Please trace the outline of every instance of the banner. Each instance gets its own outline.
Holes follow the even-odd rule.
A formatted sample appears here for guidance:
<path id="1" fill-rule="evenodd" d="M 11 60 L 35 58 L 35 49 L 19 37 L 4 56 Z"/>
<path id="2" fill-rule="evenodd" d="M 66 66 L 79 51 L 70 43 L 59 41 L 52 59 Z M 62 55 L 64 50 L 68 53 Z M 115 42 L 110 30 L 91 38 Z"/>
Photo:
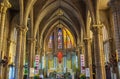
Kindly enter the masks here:
<path id="1" fill-rule="evenodd" d="M 41 56 L 37 55 L 35 57 L 35 74 L 39 74 L 39 68 L 40 62 L 39 64 L 40 57 Z"/>
<path id="2" fill-rule="evenodd" d="M 84 54 L 81 54 L 80 57 L 81 69 L 81 73 L 83 73 L 84 75 L 85 71 L 85 59 Z"/>
<path id="3" fill-rule="evenodd" d="M 86 77 L 90 77 L 90 72 L 89 68 L 86 68 Z"/>
<path id="4" fill-rule="evenodd" d="M 30 75 L 28 76 L 33 77 L 34 77 L 34 68 L 30 68 Z"/>

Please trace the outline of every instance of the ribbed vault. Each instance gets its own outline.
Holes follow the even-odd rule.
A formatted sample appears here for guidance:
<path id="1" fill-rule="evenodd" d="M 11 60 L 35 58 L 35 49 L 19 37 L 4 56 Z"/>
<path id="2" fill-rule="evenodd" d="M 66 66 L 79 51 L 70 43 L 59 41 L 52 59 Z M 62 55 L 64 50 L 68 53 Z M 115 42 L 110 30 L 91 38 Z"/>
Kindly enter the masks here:
<path id="1" fill-rule="evenodd" d="M 36 11 L 33 11 L 38 14 L 36 14 L 34 20 L 35 18 L 35 28 L 34 33 L 36 36 L 38 28 L 38 26 L 41 33 L 41 38 L 43 38 L 44 39 L 49 30 L 50 29 L 56 25 L 58 25 L 59 22 L 64 25 L 68 27 L 69 28 L 72 33 L 73 31 L 74 36 L 79 39 L 80 35 L 81 27 L 84 31 L 85 27 L 85 16 L 87 16 L 83 13 L 86 13 L 85 6 L 86 5 L 80 5 L 83 7 L 78 6 L 80 7 L 77 7 L 79 3 L 79 2 L 70 1 L 66 0 L 51 0 L 47 2 L 46 1 L 45 7 L 44 5 L 42 10 L 40 9 Z M 63 14 L 61 15 L 58 14 L 59 10 L 61 10 Z M 80 12 L 80 8 L 82 8 L 84 7 L 84 10 L 81 9 L 83 11 L 81 12 Z M 37 5 L 39 4 L 36 1 Z M 77 6 L 75 5 L 77 2 Z"/>
<path id="2" fill-rule="evenodd" d="M 10 9 L 18 10 L 22 10 L 20 3 L 24 2 L 22 3 L 24 4 L 23 8 L 24 13 L 23 24 L 26 25 L 27 25 L 27 21 L 28 17 L 30 14 L 31 10 L 33 10 L 33 16 L 34 20 L 33 27 L 34 32 L 33 35 L 35 39 L 38 32 L 38 27 L 39 29 L 41 38 L 45 39 L 46 36 L 48 31 L 54 26 L 59 24 L 59 22 L 63 25 L 64 25 L 69 28 L 72 33 L 73 33 L 76 38 L 80 39 L 81 31 L 82 29 L 84 36 L 85 36 L 87 24 L 87 14 L 88 10 L 89 10 L 92 20 L 93 23 L 97 23 L 98 22 L 97 19 L 99 20 L 98 14 L 99 15 L 98 11 L 106 9 L 108 7 L 107 4 L 110 1 L 108 0 L 103 1 L 101 0 L 24 0 L 26 1 L 18 0 L 10 0 L 11 4 L 12 4 L 12 8 Z M 57 12 L 59 11 L 59 9 L 61 9 L 63 13 L 62 17 L 61 15 L 60 17 Z M 3 0 L 0 0 L 1 1 Z"/>

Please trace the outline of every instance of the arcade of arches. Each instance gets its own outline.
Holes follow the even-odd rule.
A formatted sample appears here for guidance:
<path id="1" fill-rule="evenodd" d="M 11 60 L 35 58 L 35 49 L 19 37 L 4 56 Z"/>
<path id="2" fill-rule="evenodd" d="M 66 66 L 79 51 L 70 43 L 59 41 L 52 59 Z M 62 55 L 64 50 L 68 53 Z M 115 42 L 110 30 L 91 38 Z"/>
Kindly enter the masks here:
<path id="1" fill-rule="evenodd" d="M 32 78 L 41 74 L 46 78 L 59 76 L 59 78 L 61 74 L 62 77 L 66 76 L 64 79 L 78 79 L 79 76 L 82 75 L 86 76 L 86 79 L 120 79 L 120 0 L 0 0 L 0 79 L 34 79 Z M 70 74 L 72 78 L 65 75 L 66 73 Z"/>

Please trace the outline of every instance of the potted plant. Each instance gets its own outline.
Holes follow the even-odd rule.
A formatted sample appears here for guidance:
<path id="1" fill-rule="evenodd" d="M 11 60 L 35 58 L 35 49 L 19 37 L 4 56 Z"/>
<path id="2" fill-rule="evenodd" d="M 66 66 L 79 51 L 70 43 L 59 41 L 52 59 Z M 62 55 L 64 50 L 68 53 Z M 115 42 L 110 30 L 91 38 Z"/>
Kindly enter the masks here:
<path id="1" fill-rule="evenodd" d="M 39 75 L 37 73 L 34 77 L 34 79 L 39 79 Z"/>
<path id="2" fill-rule="evenodd" d="M 85 77 L 86 79 L 85 74 L 80 74 L 80 79 L 85 79 Z"/>

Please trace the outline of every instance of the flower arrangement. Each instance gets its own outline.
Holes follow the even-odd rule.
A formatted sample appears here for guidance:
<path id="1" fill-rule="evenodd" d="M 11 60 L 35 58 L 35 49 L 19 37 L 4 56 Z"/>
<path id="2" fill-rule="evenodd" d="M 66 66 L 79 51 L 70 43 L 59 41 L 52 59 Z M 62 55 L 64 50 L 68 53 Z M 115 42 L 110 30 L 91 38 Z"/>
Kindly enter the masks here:
<path id="1" fill-rule="evenodd" d="M 86 79 L 85 74 L 80 74 L 80 79 L 85 79 L 85 77 Z"/>
<path id="2" fill-rule="evenodd" d="M 34 77 L 34 79 L 39 79 L 39 75 L 37 73 Z"/>

